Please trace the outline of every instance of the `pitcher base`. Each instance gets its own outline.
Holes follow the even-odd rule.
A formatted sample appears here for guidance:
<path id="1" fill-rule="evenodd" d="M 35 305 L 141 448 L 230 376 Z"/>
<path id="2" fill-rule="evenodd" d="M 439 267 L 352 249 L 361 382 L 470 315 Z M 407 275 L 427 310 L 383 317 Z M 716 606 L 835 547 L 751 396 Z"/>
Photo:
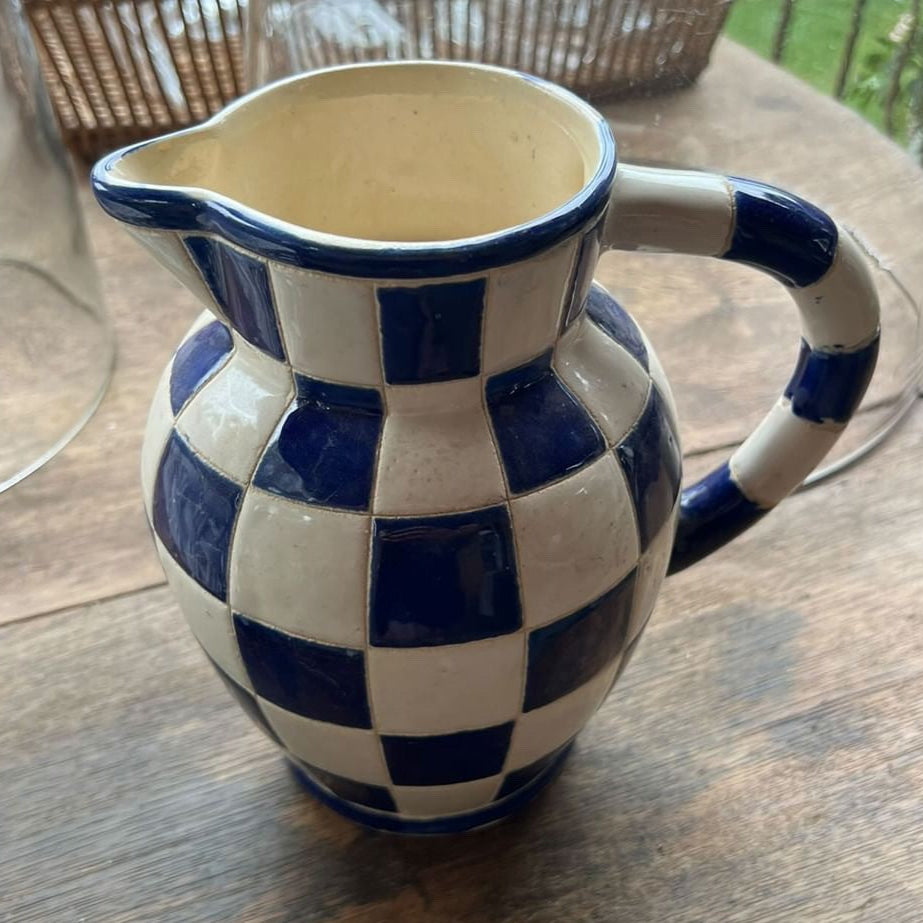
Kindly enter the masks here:
<path id="1" fill-rule="evenodd" d="M 287 760 L 289 769 L 306 790 L 321 802 L 346 818 L 369 828 L 394 833 L 409 835 L 438 835 L 471 831 L 497 823 L 527 804 L 550 782 L 556 777 L 572 749 L 572 744 L 568 744 L 544 770 L 526 785 L 504 798 L 476 810 L 460 814 L 428 818 L 408 818 L 389 812 L 372 809 L 347 800 L 335 794 L 312 778 L 292 760 Z"/>

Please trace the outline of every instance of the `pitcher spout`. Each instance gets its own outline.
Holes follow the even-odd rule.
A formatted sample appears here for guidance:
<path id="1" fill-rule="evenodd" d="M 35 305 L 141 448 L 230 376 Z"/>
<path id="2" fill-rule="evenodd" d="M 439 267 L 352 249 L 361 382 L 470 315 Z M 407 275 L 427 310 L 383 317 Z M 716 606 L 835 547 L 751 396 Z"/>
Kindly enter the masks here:
<path id="1" fill-rule="evenodd" d="M 193 230 L 196 226 L 196 214 L 210 190 L 212 177 L 217 173 L 222 144 L 210 125 L 202 125 L 136 144 L 116 152 L 103 159 L 94 167 L 91 178 L 94 192 L 102 208 L 113 217 L 131 226 L 176 230 Z"/>
<path id="2" fill-rule="evenodd" d="M 109 215 L 123 223 L 126 230 L 163 266 L 216 314 L 213 296 L 184 243 L 185 236 L 207 225 L 205 200 L 210 193 L 205 187 L 220 155 L 220 143 L 208 126 L 198 126 L 116 151 L 95 165 L 91 175 L 92 188 L 99 204 Z"/>

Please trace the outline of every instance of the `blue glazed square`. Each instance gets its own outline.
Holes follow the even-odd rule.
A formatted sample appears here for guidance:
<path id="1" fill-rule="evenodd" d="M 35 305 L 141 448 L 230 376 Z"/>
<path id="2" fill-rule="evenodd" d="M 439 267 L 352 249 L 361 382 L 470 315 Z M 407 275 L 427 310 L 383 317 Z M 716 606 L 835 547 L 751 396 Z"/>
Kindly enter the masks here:
<path id="1" fill-rule="evenodd" d="M 509 515 L 505 507 L 499 506 L 467 513 L 424 518 L 379 518 L 374 520 L 370 604 L 370 644 L 385 647 L 411 647 L 461 643 L 514 632 L 521 626 L 521 611 L 516 575 L 515 555 Z"/>
<path id="2" fill-rule="evenodd" d="M 877 335 L 870 344 L 850 352 L 830 352 L 813 349 L 803 340 L 794 373 L 783 394 L 790 399 L 792 412 L 797 417 L 819 423 L 831 422 L 846 423 L 860 404 L 873 374 L 878 355 L 880 342 Z"/>
<path id="3" fill-rule="evenodd" d="M 528 641 L 528 659 L 524 711 L 533 710 L 556 700 L 586 683 L 618 656 L 624 647 L 632 607 L 636 574 L 633 570 L 627 577 L 597 600 L 572 615 L 531 632 Z"/>
<path id="4" fill-rule="evenodd" d="M 638 421 L 615 451 L 624 473 L 636 509 L 641 553 L 643 553 L 669 517 L 679 493 L 682 463 L 679 442 L 662 399 L 656 387 L 652 385 L 646 407 Z"/>
<path id="5" fill-rule="evenodd" d="M 568 327 L 579 316 L 585 304 L 592 285 L 594 273 L 599 260 L 600 250 L 600 244 L 603 222 L 600 221 L 582 237 L 577 258 L 571 288 L 569 302 L 566 306 L 563 325 L 563 329 Z"/>
<path id="6" fill-rule="evenodd" d="M 262 489 L 304 502 L 351 510 L 367 510 L 370 504 L 376 454 L 382 425 L 382 404 L 378 390 L 333 384 L 296 376 L 297 397 L 262 459 L 255 475 L 254 484 Z"/>
<path id="7" fill-rule="evenodd" d="M 301 761 L 292 759 L 299 768 L 328 789 L 335 795 L 353 803 L 377 810 L 388 812 L 396 812 L 397 808 L 391 795 L 387 788 L 357 781 L 340 776 Z"/>
<path id="8" fill-rule="evenodd" d="M 681 509 L 668 572 L 675 573 L 703 558 L 749 528 L 767 512 L 745 496 L 726 462 L 702 479 L 683 490 Z"/>
<path id="9" fill-rule="evenodd" d="M 731 181 L 735 203 L 735 223 L 731 243 L 722 258 L 751 265 L 764 270 L 788 286 L 807 286 L 820 280 L 833 264 L 838 242 L 838 232 L 835 222 L 821 209 L 793 194 L 760 182 L 734 177 Z"/>
<path id="10" fill-rule="evenodd" d="M 460 783 L 499 774 L 503 768 L 510 741 L 514 723 L 509 723 L 451 734 L 415 737 L 382 735 L 382 745 L 392 782 L 397 785 L 424 786 Z"/>
<path id="11" fill-rule="evenodd" d="M 250 619 L 239 613 L 234 613 L 234 626 L 242 658 L 255 691 L 262 697 L 287 710 L 313 719 L 350 727 L 371 728 L 371 721 L 366 687 L 364 653 L 359 650 L 317 643 L 293 636 Z"/>
<path id="12" fill-rule="evenodd" d="M 285 357 L 276 319 L 271 290 L 265 265 L 260 261 L 209 238 L 193 236 L 185 238 L 186 247 L 217 303 L 234 328 L 250 343 L 280 360 L 284 361 Z"/>
<path id="13" fill-rule="evenodd" d="M 606 446 L 603 437 L 585 409 L 557 378 L 550 365 L 552 355 L 549 351 L 531 362 L 490 378 L 487 387 L 487 402 L 510 489 L 517 494 L 538 488 L 582 467 L 602 454 Z"/>
<path id="14" fill-rule="evenodd" d="M 187 401 L 222 364 L 232 350 L 233 342 L 230 332 L 221 322 L 214 321 L 199 330 L 181 345 L 174 358 L 170 375 L 170 399 L 172 412 L 175 416 Z"/>
<path id="15" fill-rule="evenodd" d="M 613 340 L 621 346 L 640 363 L 645 370 L 649 371 L 649 361 L 647 350 L 638 327 L 628 313 L 601 287 L 594 286 L 587 299 L 587 313 L 594 323 Z"/>
<path id="16" fill-rule="evenodd" d="M 206 653 L 205 656 L 220 678 L 227 689 L 246 714 L 256 725 L 259 729 L 275 743 L 281 747 L 282 743 L 268 722 L 260 707 L 255 696 L 236 682 Z"/>
<path id="17" fill-rule="evenodd" d="M 207 464 L 174 431 L 171 435 L 160 462 L 155 481 L 152 505 L 152 522 L 154 530 L 169 552 L 185 571 L 213 595 L 222 600 L 226 600 L 228 558 L 230 537 L 243 489 Z"/>
<path id="18" fill-rule="evenodd" d="M 494 800 L 498 801 L 525 787 L 551 766 L 560 754 L 572 744 L 569 740 L 568 742 L 530 764 L 507 774 Z"/>
<path id="19" fill-rule="evenodd" d="M 380 312 L 380 322 L 385 380 L 391 384 L 415 384 L 475 377 L 480 372 L 481 323 L 487 281 L 481 278 L 463 282 L 427 285 L 409 288 L 378 288 L 377 295 Z"/>

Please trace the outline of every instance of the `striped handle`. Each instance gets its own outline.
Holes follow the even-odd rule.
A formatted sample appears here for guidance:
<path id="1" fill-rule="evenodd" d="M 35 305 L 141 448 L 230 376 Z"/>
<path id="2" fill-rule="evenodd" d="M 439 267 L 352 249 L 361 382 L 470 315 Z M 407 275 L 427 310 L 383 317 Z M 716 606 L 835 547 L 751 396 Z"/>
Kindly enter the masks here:
<path id="1" fill-rule="evenodd" d="M 879 304 L 861 249 L 821 209 L 787 192 L 755 181 L 697 173 L 621 165 L 618 169 L 610 212 L 606 222 L 604 246 L 626 250 L 643 250 L 711 256 L 744 263 L 768 273 L 790 289 L 801 315 L 802 343 L 795 370 L 779 401 L 727 462 L 682 491 L 677 535 L 669 572 L 683 570 L 740 534 L 792 492 L 831 449 L 864 395 L 876 364 L 879 342 Z"/>

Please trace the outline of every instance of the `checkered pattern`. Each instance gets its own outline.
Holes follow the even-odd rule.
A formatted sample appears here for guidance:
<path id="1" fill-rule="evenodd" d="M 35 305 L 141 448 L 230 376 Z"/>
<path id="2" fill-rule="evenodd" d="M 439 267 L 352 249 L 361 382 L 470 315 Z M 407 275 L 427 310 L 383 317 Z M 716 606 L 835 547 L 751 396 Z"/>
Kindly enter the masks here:
<path id="1" fill-rule="evenodd" d="M 680 458 L 671 395 L 649 345 L 628 315 L 598 286 L 585 295 L 600 236 L 598 225 L 535 259 L 475 277 L 389 284 L 329 276 L 268 263 L 209 237 L 160 237 L 157 242 L 174 268 L 203 280 L 220 322 L 205 316 L 188 335 L 160 384 L 152 410 L 142 459 L 146 501 L 165 572 L 194 633 L 237 699 L 319 789 L 368 813 L 410 819 L 463 816 L 516 796 L 545 775 L 601 702 L 648 618 L 670 554 L 679 492 Z"/>
<path id="2" fill-rule="evenodd" d="M 860 401 L 878 354 L 878 309 L 858 248 L 823 212 L 787 193 L 747 181 L 697 175 L 683 178 L 678 191 L 672 174 L 626 167 L 606 234 L 609 244 L 709 254 L 759 267 L 788 284 L 802 313 L 804 339 L 796 369 L 780 401 L 728 461 L 679 497 L 680 461 L 672 396 L 650 345 L 628 315 L 590 280 L 602 233 L 598 222 L 530 260 L 468 276 L 388 282 L 325 274 L 271 262 L 209 236 L 136 232 L 212 309 L 185 339 L 161 383 L 151 414 L 142 465 L 146 502 L 167 576 L 200 643 L 248 713 L 286 752 L 310 787 L 348 814 L 389 829 L 445 829 L 485 822 L 517 803 L 558 765 L 575 735 L 607 694 L 635 648 L 668 565 L 682 567 L 741 532 L 782 499 L 830 448 Z M 698 229 L 669 220 L 678 208 Z"/>

